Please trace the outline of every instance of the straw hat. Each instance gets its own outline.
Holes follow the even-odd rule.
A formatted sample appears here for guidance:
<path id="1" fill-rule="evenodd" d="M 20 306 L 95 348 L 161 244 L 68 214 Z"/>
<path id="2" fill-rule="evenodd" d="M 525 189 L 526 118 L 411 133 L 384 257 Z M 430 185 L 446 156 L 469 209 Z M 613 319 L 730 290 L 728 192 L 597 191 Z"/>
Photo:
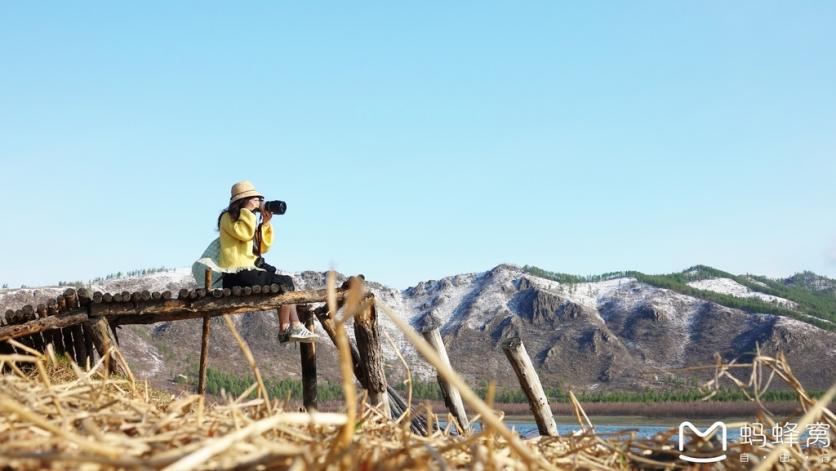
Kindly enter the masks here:
<path id="1" fill-rule="evenodd" d="M 263 197 L 263 195 L 258 192 L 250 181 L 245 180 L 236 183 L 232 186 L 231 190 L 231 194 L 230 203 L 231 203 L 244 198 L 255 197 Z"/>

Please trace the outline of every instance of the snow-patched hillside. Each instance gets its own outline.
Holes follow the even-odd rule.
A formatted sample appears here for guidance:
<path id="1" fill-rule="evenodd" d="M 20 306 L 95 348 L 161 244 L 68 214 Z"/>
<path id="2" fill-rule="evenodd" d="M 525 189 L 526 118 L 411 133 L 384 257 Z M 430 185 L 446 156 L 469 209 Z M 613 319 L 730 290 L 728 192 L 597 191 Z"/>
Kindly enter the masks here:
<path id="1" fill-rule="evenodd" d="M 713 279 L 706 279 L 697 281 L 689 282 L 688 286 L 698 289 L 706 290 L 724 294 L 728 294 L 736 297 L 757 298 L 767 302 L 774 303 L 793 309 L 797 307 L 795 302 L 783 298 L 755 291 L 729 278 L 715 278 Z"/>

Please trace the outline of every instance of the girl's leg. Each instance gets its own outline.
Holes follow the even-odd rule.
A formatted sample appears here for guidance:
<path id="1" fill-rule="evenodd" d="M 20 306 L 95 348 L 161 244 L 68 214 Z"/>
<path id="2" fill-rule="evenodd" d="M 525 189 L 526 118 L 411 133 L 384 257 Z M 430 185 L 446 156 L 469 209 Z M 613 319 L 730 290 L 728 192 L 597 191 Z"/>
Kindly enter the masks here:
<path id="1" fill-rule="evenodd" d="M 295 305 L 282 305 L 279 309 L 279 316 L 280 328 L 283 332 L 291 325 L 301 324 L 298 317 L 296 307 Z"/>
<path id="2" fill-rule="evenodd" d="M 295 305 L 282 305 L 279 309 L 279 321 L 281 332 L 287 329 L 292 325 L 302 325 L 299 319 Z M 275 283 L 280 285 L 284 291 L 294 291 L 295 288 L 291 277 L 286 275 L 279 275 L 271 272 L 270 274 L 266 275 L 268 279 L 265 284 Z"/>

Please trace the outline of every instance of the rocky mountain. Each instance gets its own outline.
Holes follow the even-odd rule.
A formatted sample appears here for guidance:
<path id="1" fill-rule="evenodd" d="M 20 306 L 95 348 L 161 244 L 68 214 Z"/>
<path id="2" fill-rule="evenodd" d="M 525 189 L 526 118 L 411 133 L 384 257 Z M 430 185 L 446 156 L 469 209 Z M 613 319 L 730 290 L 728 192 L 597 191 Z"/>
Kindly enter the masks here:
<path id="1" fill-rule="evenodd" d="M 769 355 L 783 350 L 795 372 L 809 389 L 827 389 L 836 378 L 836 333 L 796 319 L 774 314 L 742 311 L 701 297 L 659 287 L 630 276 L 615 275 L 590 281 L 559 281 L 534 274 L 535 270 L 504 264 L 482 273 L 462 274 L 424 282 L 400 291 L 375 282 L 366 283 L 377 298 L 418 327 L 430 315 L 438 318 L 453 366 L 473 385 L 494 379 L 502 387 L 515 387 L 515 377 L 501 350 L 501 340 L 518 335 L 523 341 L 546 387 L 572 388 L 577 391 L 669 389 L 679 387 L 702 374 L 681 369 L 712 364 L 715 351 L 725 359 L 747 360 L 758 346 Z M 125 327 L 117 330 L 122 349 L 137 375 L 161 386 L 174 388 L 177 375 L 194 376 L 199 354 L 201 320 Z M 260 312 L 236 316 L 235 323 L 252 348 L 264 375 L 277 378 L 300 377 L 299 352 L 295 346 L 280 346 L 276 340 L 277 322 L 275 312 Z M 143 276 L 102 281 L 89 287 L 95 291 L 176 290 L 196 286 L 187 268 Z M 730 278 L 694 278 L 687 284 L 696 293 L 710 292 L 742 299 L 755 298 L 789 311 L 800 303 L 756 290 L 747 280 L 745 286 Z M 416 376 L 430 381 L 435 372 L 424 363 L 382 312 L 380 322 L 391 344 L 384 337 L 390 379 L 404 377 L 404 368 L 391 345 L 399 348 Z M 210 365 L 223 371 L 243 376 L 250 371 L 222 322 L 217 319 L 212 322 Z M 1 312 L 58 295 L 64 288 L 48 287 L 33 289 L 0 289 Z M 317 350 L 319 372 L 327 380 L 337 378 L 336 354 L 322 331 L 323 340 Z M 292 275 L 298 290 L 325 287 L 325 273 L 307 271 Z"/>

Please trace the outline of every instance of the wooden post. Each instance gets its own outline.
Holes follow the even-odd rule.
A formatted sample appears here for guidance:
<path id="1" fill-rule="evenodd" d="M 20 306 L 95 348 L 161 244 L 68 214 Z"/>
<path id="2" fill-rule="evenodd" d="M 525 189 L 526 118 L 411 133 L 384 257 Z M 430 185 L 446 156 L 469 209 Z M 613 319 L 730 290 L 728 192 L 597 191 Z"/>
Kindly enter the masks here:
<path id="1" fill-rule="evenodd" d="M 529 401 L 530 408 L 535 418 L 539 432 L 543 436 L 558 436 L 557 428 L 548 401 L 537 374 L 522 342 L 519 338 L 513 338 L 502 343 L 502 347 L 518 378 L 520 384 Z"/>
<path id="2" fill-rule="evenodd" d="M 100 317 L 85 322 L 84 329 L 89 335 L 100 357 L 104 358 L 106 354 L 116 348 L 116 343 L 107 319 Z M 109 372 L 129 377 L 130 376 L 118 358 L 112 357 L 105 363 L 109 365 Z"/>
<path id="3" fill-rule="evenodd" d="M 94 337 L 93 339 L 94 334 L 86 324 L 82 324 L 82 332 L 85 348 L 90 365 L 95 363 L 94 351 L 95 353 Z M 77 290 L 77 294 L 79 306 L 83 308 L 87 308 L 89 313 L 89 307 L 92 302 L 91 296 L 88 290 L 83 287 Z"/>
<path id="4" fill-rule="evenodd" d="M 15 354 L 15 349 L 10 344 L 4 341 L 0 341 L 0 354 Z M 0 325 L 9 325 L 11 320 L 9 316 L 13 316 L 14 311 L 8 309 L 0 319 Z M 3 369 L 0 373 L 6 372 L 11 369 L 6 365 L 4 365 Z"/>
<path id="5" fill-rule="evenodd" d="M 75 362 L 84 369 L 87 369 L 89 353 L 86 348 L 86 344 L 83 329 L 81 325 L 75 325 L 69 328 L 72 334 L 72 339 L 76 355 Z M 72 309 L 79 306 L 78 297 L 76 291 L 70 287 L 64 292 L 64 297 L 66 305 L 66 309 Z"/>
<path id="6" fill-rule="evenodd" d="M 384 369 L 384 361 L 380 343 L 377 321 L 377 315 L 372 298 L 368 297 L 359 307 L 359 311 L 354 318 L 354 327 L 355 337 L 362 365 L 361 371 L 365 378 L 364 384 L 368 392 L 370 403 L 375 406 L 380 405 L 386 415 L 390 415 L 390 408 L 387 393 L 387 382 Z"/>
<path id="7" fill-rule="evenodd" d="M 335 322 L 326 305 L 313 310 L 322 327 L 335 345 L 336 343 L 336 333 Z M 387 388 L 392 416 L 393 420 L 399 418 L 406 410 L 408 405 L 394 388 L 390 387 Z M 361 365 L 360 354 L 353 342 L 349 342 L 351 353 L 354 373 L 357 380 L 365 387 L 364 381 L 365 377 L 361 370 Z M 413 419 L 411 424 L 411 428 L 414 433 L 425 436 L 427 435 L 427 422 L 425 418 L 413 413 Z"/>
<path id="8" fill-rule="evenodd" d="M 70 326 L 61 329 L 66 355 L 72 360 L 78 363 L 78 357 L 74 347 L 74 344 L 71 327 Z M 66 300 L 61 294 L 56 297 L 55 304 L 56 314 L 61 314 L 65 312 L 69 309 Z"/>
<path id="9" fill-rule="evenodd" d="M 210 316 L 204 316 L 203 318 L 201 344 L 201 351 L 199 369 L 198 390 L 198 394 L 202 395 L 205 394 L 206 382 L 206 373 L 208 361 L 208 345 L 210 329 Z M 208 292 L 211 288 L 212 280 L 212 271 L 207 269 L 205 272 L 204 283 L 205 288 Z"/>
<path id="10" fill-rule="evenodd" d="M 48 330 L 51 334 L 53 344 L 56 355 L 64 355 L 67 351 L 65 347 L 63 329 L 57 328 L 55 329 Z M 50 299 L 47 303 L 46 308 L 46 316 L 48 317 L 58 315 L 57 304 L 54 300 Z"/>
<path id="11" fill-rule="evenodd" d="M 40 352 L 44 352 L 45 343 L 40 332 L 36 332 L 28 337 L 28 344 Z M 37 319 L 35 308 L 31 305 L 25 305 L 21 310 L 21 314 L 20 323 L 28 322 Z"/>
<path id="12" fill-rule="evenodd" d="M 307 411 L 312 411 L 318 409 L 317 398 L 317 378 L 316 355 L 316 343 L 300 343 L 300 355 L 301 359 L 303 404 Z M 297 311 L 300 321 L 304 323 L 307 329 L 313 332 L 315 328 L 314 320 L 314 316 L 307 304 L 297 305 Z"/>
<path id="13" fill-rule="evenodd" d="M 207 316 L 203 318 L 202 328 L 201 347 L 199 370 L 198 394 L 202 395 L 205 394 L 206 384 L 206 379 L 208 360 L 208 345 L 210 330 L 210 324 L 211 318 Z"/>
<path id="14" fill-rule="evenodd" d="M 22 310 L 18 309 L 19 310 L 11 310 L 7 312 L 7 322 L 9 325 L 16 326 L 26 323 Z M 30 335 L 25 335 L 23 336 L 19 336 L 16 340 L 23 345 L 30 348 L 34 348 Z M 26 351 L 21 351 L 16 348 L 13 349 L 18 353 L 23 353 Z"/>
<path id="15" fill-rule="evenodd" d="M 462 431 L 466 433 L 470 431 L 469 421 L 464 406 L 460 393 L 457 388 L 448 383 L 442 376 L 437 374 L 437 380 L 443 396 L 445 404 L 449 412 L 455 417 L 459 424 Z M 451 370 L 453 369 L 446 351 L 446 348 L 439 330 L 440 324 L 439 320 L 431 315 L 424 317 L 424 324 L 421 330 L 422 335 L 438 354 L 443 363 L 447 365 Z"/>
<path id="16" fill-rule="evenodd" d="M 45 343 L 45 346 L 51 343 L 53 344 L 53 349 L 57 354 L 57 347 L 55 344 L 53 333 L 55 331 L 42 331 L 42 336 Z M 39 304 L 35 310 L 37 319 L 45 319 L 47 316 L 47 306 L 44 304 Z"/>

